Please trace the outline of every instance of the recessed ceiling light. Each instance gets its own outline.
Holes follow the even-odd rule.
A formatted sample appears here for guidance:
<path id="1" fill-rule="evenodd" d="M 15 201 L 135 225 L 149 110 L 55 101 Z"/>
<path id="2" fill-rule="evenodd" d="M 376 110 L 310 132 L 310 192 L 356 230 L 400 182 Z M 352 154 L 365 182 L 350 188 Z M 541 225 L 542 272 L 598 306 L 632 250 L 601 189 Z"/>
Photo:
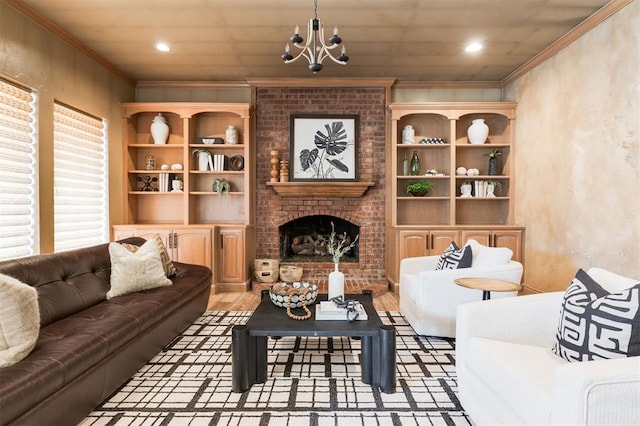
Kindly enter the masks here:
<path id="1" fill-rule="evenodd" d="M 155 46 L 157 50 L 161 51 L 162 52 L 169 52 L 171 49 L 169 45 L 167 43 L 163 42 L 158 42 Z"/>
<path id="2" fill-rule="evenodd" d="M 465 51 L 469 53 L 472 53 L 477 52 L 483 49 L 483 45 L 481 43 L 475 42 L 471 42 L 473 43 L 469 43 L 465 48 Z"/>

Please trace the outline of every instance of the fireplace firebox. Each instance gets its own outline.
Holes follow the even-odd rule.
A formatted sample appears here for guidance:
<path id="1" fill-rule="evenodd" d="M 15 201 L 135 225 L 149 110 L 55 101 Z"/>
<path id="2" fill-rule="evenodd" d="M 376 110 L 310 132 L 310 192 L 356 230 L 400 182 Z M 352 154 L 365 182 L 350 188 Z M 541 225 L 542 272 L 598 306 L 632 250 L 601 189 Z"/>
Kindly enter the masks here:
<path id="1" fill-rule="evenodd" d="M 335 241 L 346 239 L 345 244 L 351 243 L 359 233 L 359 226 L 339 217 L 327 215 L 309 215 L 292 220 L 279 227 L 280 262 L 297 262 L 301 263 L 312 262 L 333 262 L 332 257 L 327 251 L 333 223 L 335 230 Z M 359 263 L 359 242 L 340 259 L 340 263 Z"/>

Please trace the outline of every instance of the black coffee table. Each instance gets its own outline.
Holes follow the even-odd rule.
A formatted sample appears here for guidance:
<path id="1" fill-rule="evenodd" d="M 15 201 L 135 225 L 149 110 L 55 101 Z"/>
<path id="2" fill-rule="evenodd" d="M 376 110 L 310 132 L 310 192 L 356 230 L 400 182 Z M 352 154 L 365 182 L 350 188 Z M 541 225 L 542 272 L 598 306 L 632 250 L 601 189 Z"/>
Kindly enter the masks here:
<path id="1" fill-rule="evenodd" d="M 261 292 L 261 302 L 245 325 L 234 326 L 232 332 L 232 392 L 244 392 L 256 383 L 264 383 L 267 378 L 267 338 L 288 336 L 357 337 L 361 338 L 361 353 L 360 360 L 362 375 L 361 379 L 363 383 L 378 387 L 385 393 L 394 393 L 396 382 L 396 354 L 395 327 L 383 324 L 372 303 L 373 296 L 370 290 L 357 295 L 346 295 L 345 298 L 358 300 L 366 310 L 369 319 L 351 322 L 345 321 L 315 321 L 315 305 L 310 307 L 313 314 L 310 319 L 301 321 L 293 320 L 286 315 L 286 310 L 273 304 L 270 299 L 268 289 Z M 327 294 L 319 294 L 316 303 L 327 299 Z"/>

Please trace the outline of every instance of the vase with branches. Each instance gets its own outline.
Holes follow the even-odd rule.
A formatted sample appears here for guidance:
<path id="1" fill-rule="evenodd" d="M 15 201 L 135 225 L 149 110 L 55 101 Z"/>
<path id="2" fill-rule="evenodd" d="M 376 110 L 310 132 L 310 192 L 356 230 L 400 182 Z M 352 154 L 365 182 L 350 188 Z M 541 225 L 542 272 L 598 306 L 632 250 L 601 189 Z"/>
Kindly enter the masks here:
<path id="1" fill-rule="evenodd" d="M 498 157 L 502 155 L 502 153 L 500 149 L 494 148 L 496 149 L 491 150 L 488 154 L 485 154 L 489 157 L 488 174 L 489 175 L 499 175 L 498 166 Z"/>
<path id="2" fill-rule="evenodd" d="M 355 247 L 359 239 L 359 233 L 351 242 L 345 231 L 339 238 L 336 234 L 334 223 L 331 222 L 332 231 L 329 238 L 327 249 L 328 252 L 332 257 L 334 265 L 334 271 L 329 274 L 328 298 L 331 299 L 337 297 L 344 299 L 344 274 L 339 269 L 339 262 L 341 258 L 353 248 Z"/>

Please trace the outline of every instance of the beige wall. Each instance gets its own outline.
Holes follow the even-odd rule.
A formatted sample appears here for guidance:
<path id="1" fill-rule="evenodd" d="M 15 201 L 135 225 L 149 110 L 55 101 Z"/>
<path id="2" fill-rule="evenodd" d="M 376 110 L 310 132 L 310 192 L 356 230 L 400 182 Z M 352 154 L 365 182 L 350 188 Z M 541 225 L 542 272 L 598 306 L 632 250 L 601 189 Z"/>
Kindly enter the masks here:
<path id="1" fill-rule="evenodd" d="M 112 223 L 122 222 L 123 203 L 121 194 L 122 180 L 121 150 L 122 131 L 120 102 L 134 100 L 135 88 L 133 84 L 115 75 L 4 4 L 0 2 L 0 75 L 32 88 L 37 92 L 38 100 L 40 219 L 40 242 L 41 252 L 48 252 L 53 250 L 53 191 L 52 187 L 53 153 L 53 102 L 56 100 L 107 120 L 108 125 L 110 168 L 110 215 Z"/>
<path id="2" fill-rule="evenodd" d="M 602 267 L 623 275 L 640 278 L 640 1 L 635 1 L 566 48 L 506 88 L 505 100 L 517 101 L 517 132 L 516 179 L 518 191 L 515 202 L 516 222 L 527 226 L 525 283 L 545 291 L 565 289 L 578 268 Z"/>

